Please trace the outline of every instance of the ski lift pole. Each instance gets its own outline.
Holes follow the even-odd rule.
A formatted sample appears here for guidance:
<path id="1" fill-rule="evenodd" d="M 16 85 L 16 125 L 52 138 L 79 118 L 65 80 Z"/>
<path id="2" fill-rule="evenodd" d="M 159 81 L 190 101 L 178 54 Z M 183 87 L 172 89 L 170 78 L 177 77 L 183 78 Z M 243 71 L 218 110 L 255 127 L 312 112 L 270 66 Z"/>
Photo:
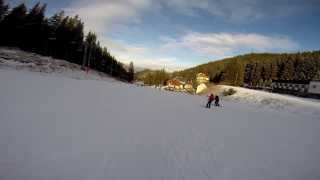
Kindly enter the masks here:
<path id="1" fill-rule="evenodd" d="M 96 58 L 96 54 L 95 56 L 96 52 L 96 48 L 95 43 L 91 43 L 90 46 L 90 51 L 88 63 L 88 72 L 90 70 L 91 60 L 92 58 L 93 62 L 93 67 L 97 67 L 95 66 L 96 64 L 95 65 Z"/>
<path id="2" fill-rule="evenodd" d="M 87 63 L 87 55 L 88 47 L 87 42 L 84 42 L 84 52 L 83 56 L 82 69 L 85 70 L 85 67 Z"/>
<path id="3" fill-rule="evenodd" d="M 89 46 L 89 54 L 87 64 L 87 75 L 89 72 L 90 64 L 92 53 L 92 43 L 90 43 Z"/>

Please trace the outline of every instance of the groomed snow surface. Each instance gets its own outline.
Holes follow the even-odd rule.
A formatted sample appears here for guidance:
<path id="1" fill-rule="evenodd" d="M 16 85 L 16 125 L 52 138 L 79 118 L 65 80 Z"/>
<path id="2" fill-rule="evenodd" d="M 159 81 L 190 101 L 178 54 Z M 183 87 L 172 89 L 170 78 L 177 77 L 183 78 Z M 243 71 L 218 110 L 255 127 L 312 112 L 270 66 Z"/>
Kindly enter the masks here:
<path id="1" fill-rule="evenodd" d="M 30 72 L 9 70 L 0 70 L 0 180 L 7 180 L 77 180 L 128 179 L 132 180 L 157 179 L 184 179 L 271 180 L 277 179 L 286 180 L 320 180 L 320 122 L 318 114 L 292 113 L 230 100 L 223 102 L 223 108 L 204 109 L 205 98 L 161 91 L 155 89 L 138 87 L 122 83 L 104 81 L 82 80 L 51 76 L 45 76 Z"/>
<path id="2" fill-rule="evenodd" d="M 206 97 L 193 96 L 169 92 L 117 82 L 109 78 L 97 80 L 100 75 L 84 76 L 75 79 L 63 73 L 52 73 L 46 74 L 24 70 L 13 70 L 1 67 L 0 72 L 0 180 L 152 180 L 302 180 L 320 180 L 320 102 L 236 88 L 237 94 L 221 100 L 223 107 L 208 109 L 204 108 Z M 273 103 L 265 103 L 267 100 L 270 96 Z"/>

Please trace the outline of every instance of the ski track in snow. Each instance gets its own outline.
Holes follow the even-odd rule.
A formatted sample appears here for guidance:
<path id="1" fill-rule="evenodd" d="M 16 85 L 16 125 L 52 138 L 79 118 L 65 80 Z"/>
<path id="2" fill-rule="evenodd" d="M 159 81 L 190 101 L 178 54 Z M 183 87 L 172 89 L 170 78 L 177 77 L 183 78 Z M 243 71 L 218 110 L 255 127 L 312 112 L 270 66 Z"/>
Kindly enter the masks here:
<path id="1" fill-rule="evenodd" d="M 21 63 L 9 65 L 4 59 L 0 59 L 3 62 L 0 71 L 0 180 L 7 180 L 103 180 L 107 179 L 132 180 L 206 180 L 210 179 L 225 180 L 320 180 L 320 110 L 318 102 L 308 102 L 302 99 L 237 88 L 238 93 L 221 101 L 223 108 L 204 109 L 206 97 L 193 96 L 131 85 L 119 82 L 107 77 L 101 79 L 99 75 L 94 73 L 87 75 L 83 72 L 64 70 L 60 72 L 43 73 L 33 72 L 24 67 L 17 71 L 15 67 L 20 67 Z M 271 98 L 273 106 L 264 103 Z M 14 50 L 6 50 L 13 54 L 18 52 Z"/>

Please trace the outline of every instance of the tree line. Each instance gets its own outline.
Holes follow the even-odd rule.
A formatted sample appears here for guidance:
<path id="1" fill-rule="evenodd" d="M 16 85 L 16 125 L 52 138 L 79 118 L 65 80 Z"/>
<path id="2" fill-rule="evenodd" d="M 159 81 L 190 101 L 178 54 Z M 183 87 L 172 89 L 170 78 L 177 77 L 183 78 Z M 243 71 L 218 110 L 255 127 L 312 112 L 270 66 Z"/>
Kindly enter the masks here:
<path id="1" fill-rule="evenodd" d="M 134 77 L 134 70 L 132 62 L 127 69 L 122 63 L 119 62 L 111 55 L 106 47 L 102 47 L 97 39 L 96 33 L 90 32 L 85 35 L 84 30 L 84 24 L 78 15 L 72 17 L 68 16 L 62 11 L 57 13 L 50 17 L 45 17 L 46 5 L 38 3 L 29 10 L 24 3 L 12 8 L 2 0 L 0 0 L 0 46 L 18 47 L 24 50 L 40 54 L 46 56 L 51 56 L 55 58 L 63 59 L 73 63 L 81 65 L 83 69 L 90 68 L 110 75 L 117 78 L 127 81 L 132 81 Z"/>
<path id="2" fill-rule="evenodd" d="M 167 81 L 171 78 L 171 74 L 165 71 L 164 69 L 160 70 L 151 70 L 147 69 L 136 73 L 135 78 L 135 79 L 139 81 L 143 81 L 145 85 L 152 85 L 161 86 L 166 85 Z"/>
<path id="3" fill-rule="evenodd" d="M 211 82 L 239 86 L 246 84 L 250 86 L 270 86 L 273 80 L 294 80 L 298 81 L 303 80 L 320 80 L 320 51 L 312 51 L 314 52 L 290 53 L 292 54 L 284 53 L 280 54 L 264 53 L 259 54 L 255 53 L 243 55 L 212 62 L 181 71 L 174 72 L 172 76 L 180 76 L 185 78 L 185 80 L 193 80 L 196 76 L 197 73 L 201 72 L 206 73 L 209 77 Z"/>

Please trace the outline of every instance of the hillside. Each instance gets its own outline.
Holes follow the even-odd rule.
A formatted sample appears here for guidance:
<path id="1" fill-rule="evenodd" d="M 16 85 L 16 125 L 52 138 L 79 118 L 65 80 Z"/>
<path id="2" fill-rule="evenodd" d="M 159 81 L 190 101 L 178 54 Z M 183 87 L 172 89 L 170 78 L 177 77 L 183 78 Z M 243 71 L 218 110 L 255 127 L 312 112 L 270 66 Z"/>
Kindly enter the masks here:
<path id="1" fill-rule="evenodd" d="M 104 73 L 96 71 L 91 69 L 88 73 L 80 68 L 81 66 L 64 60 L 58 59 L 24 51 L 16 48 L 8 48 L 0 47 L 0 69 L 7 69 L 12 70 L 37 72 L 43 75 L 52 75 L 72 78 L 77 79 L 106 80 L 116 81 L 115 79 Z"/>
<path id="2" fill-rule="evenodd" d="M 46 73 L 32 72 L 28 69 L 17 70 L 0 66 L 0 143 L 1 147 L 0 152 L 0 180 L 19 180 L 30 179 L 34 180 L 51 179 L 85 180 L 112 179 L 132 180 L 167 179 L 186 179 L 267 180 L 280 178 L 284 180 L 317 180 L 320 176 L 320 165 L 319 120 L 320 110 L 318 102 L 311 102 L 279 95 L 273 97 L 280 101 L 289 102 L 275 108 L 269 105 L 253 101 L 252 97 L 265 97 L 271 96 L 252 91 L 245 91 L 251 95 L 244 95 L 245 89 L 233 98 L 222 99 L 222 108 L 204 109 L 206 97 L 185 95 L 136 86 L 107 79 L 90 80 L 79 78 L 64 77 L 62 73 Z"/>
<path id="3" fill-rule="evenodd" d="M 155 70 L 145 69 L 145 70 L 135 73 L 135 80 L 139 81 L 143 81 L 145 84 L 150 85 L 166 85 L 167 81 L 171 78 L 171 74 L 167 72 L 163 69 L 164 70 Z"/>
<path id="4" fill-rule="evenodd" d="M 181 76 L 188 80 L 194 79 L 196 74 L 200 72 L 208 74 L 212 82 L 235 85 L 242 85 L 245 83 L 253 85 L 268 85 L 271 81 L 276 79 L 287 80 L 303 80 L 320 79 L 320 51 L 315 51 L 313 52 L 308 52 L 288 54 L 271 54 L 267 53 L 259 54 L 250 54 L 238 56 L 217 61 L 211 62 L 178 72 L 174 72 L 172 76 Z"/>

